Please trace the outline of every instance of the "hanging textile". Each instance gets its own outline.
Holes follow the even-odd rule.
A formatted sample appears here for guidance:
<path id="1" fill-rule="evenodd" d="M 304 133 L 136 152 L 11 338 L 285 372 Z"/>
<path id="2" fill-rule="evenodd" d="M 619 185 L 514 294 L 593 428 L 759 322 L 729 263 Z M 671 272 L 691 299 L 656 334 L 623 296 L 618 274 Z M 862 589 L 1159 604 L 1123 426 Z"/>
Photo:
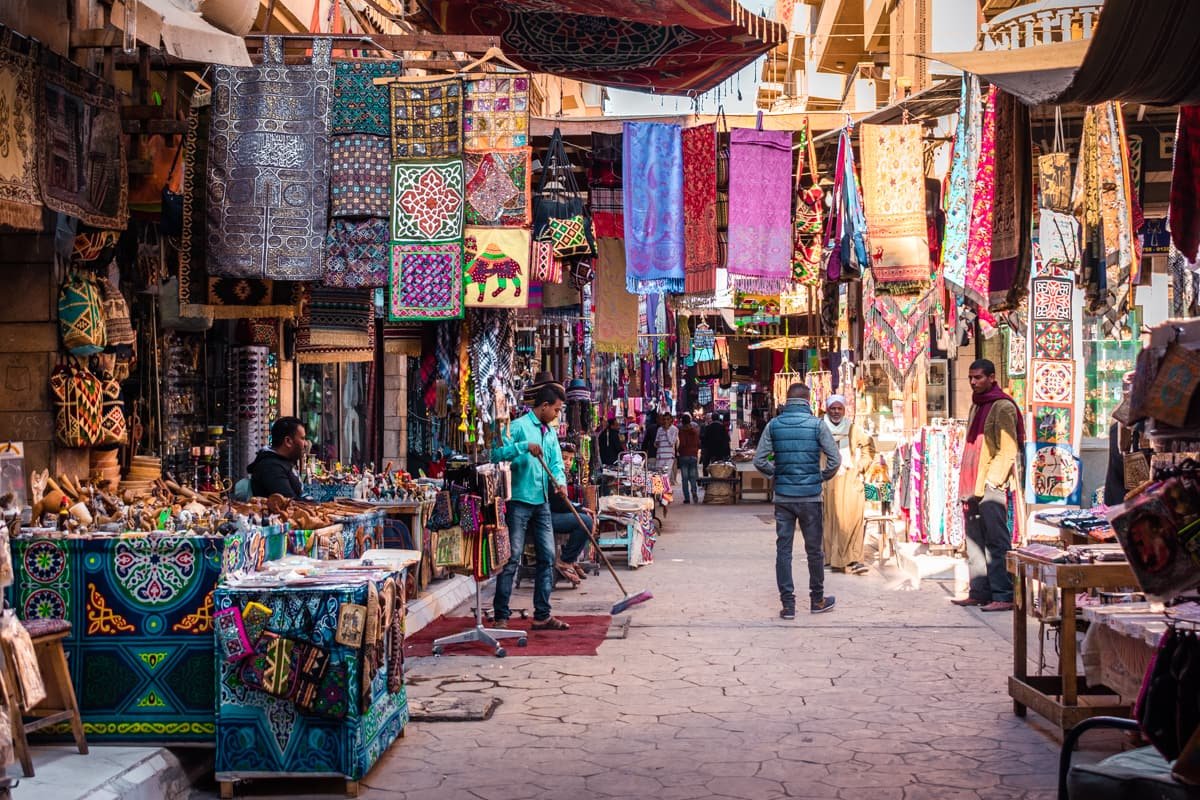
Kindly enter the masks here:
<path id="1" fill-rule="evenodd" d="M 478 77 L 465 78 L 463 84 L 463 147 L 468 150 L 500 150 L 526 147 L 529 143 L 529 96 L 530 74 L 489 73 Z"/>
<path id="2" fill-rule="evenodd" d="M 499 364 L 503 349 L 502 338 L 505 334 L 504 321 L 510 313 L 503 310 L 474 310 L 471 315 L 470 334 L 471 375 L 474 384 L 474 402 L 473 407 L 481 423 L 490 424 L 495 418 L 495 403 L 494 394 L 498 387 L 495 382 L 500 371 Z"/>
<path id="3" fill-rule="evenodd" d="M 463 237 L 464 203 L 464 164 L 460 157 L 398 161 L 392 163 L 392 198 L 391 219 L 392 241 L 414 243 L 455 240 Z"/>
<path id="4" fill-rule="evenodd" d="M 627 273 L 627 291 L 637 294 L 684 292 L 685 270 L 682 131 L 678 125 L 626 122 L 623 126 L 622 182 L 627 196 L 624 211 L 624 227 Z"/>
<path id="5" fill-rule="evenodd" d="M 596 240 L 599 252 L 596 264 L 595 303 L 595 323 L 592 335 L 595 351 L 609 353 L 636 353 L 638 338 L 638 297 L 626 290 L 625 247 L 620 239 L 601 237 Z"/>
<path id="6" fill-rule="evenodd" d="M 711 123 L 682 130 L 682 141 L 684 182 L 683 190 L 685 237 L 685 292 L 691 294 L 710 293 L 714 291 L 718 256 L 716 230 L 716 123 Z"/>
<path id="7" fill-rule="evenodd" d="M 1031 264 L 1031 231 L 1033 203 L 1031 130 L 1028 108 L 1007 92 L 999 91 L 995 99 L 995 175 L 1002 178 L 994 184 L 992 223 L 991 262 L 989 276 L 989 308 L 993 313 L 1014 309 L 1026 295 Z"/>
<path id="8" fill-rule="evenodd" d="M 820 186 L 816 171 L 817 161 L 809 123 L 806 117 L 801 133 L 802 141 L 795 179 L 795 208 L 792 263 L 792 279 L 805 287 L 819 286 L 823 252 L 821 238 L 824 227 L 824 193 Z M 806 166 L 809 179 L 807 189 L 802 182 Z M 799 292 L 807 299 L 807 288 Z M 794 313 L 808 313 L 806 309 Z"/>
<path id="9" fill-rule="evenodd" d="M 608 134 L 593 132 L 591 136 L 592 149 L 588 177 L 588 198 L 596 237 L 624 238 L 622 176 L 622 134 Z"/>
<path id="10" fill-rule="evenodd" d="M 862 201 L 856 170 L 851 139 L 851 128 L 842 128 L 839 138 L 830 216 L 826 222 L 825 235 L 825 273 L 829 281 L 853 280 L 861 277 L 869 261 L 866 239 L 866 221 L 863 214 Z"/>
<path id="11" fill-rule="evenodd" d="M 394 82 L 389 85 L 391 114 L 390 127 L 393 159 L 456 157 L 462 154 L 463 84 L 459 77 L 416 82 Z"/>
<path id="12" fill-rule="evenodd" d="M 211 277 L 206 268 L 208 261 L 208 241 L 204 227 L 207 216 L 207 177 L 209 123 L 211 108 L 206 97 L 196 97 L 190 112 L 184 146 L 184 196 L 183 221 L 178 260 L 178 296 L 180 317 L 218 319 L 271 318 L 291 319 L 297 316 L 299 297 L 296 283 L 267 280 Z"/>
<path id="13" fill-rule="evenodd" d="M 864 125 L 860 129 L 864 210 L 871 250 L 871 272 L 876 284 L 900 282 L 926 282 L 931 273 L 925 204 L 924 167 L 921 125 Z"/>
<path id="14" fill-rule="evenodd" d="M 1179 111 L 1174 151 L 1169 213 L 1171 237 L 1175 247 L 1181 252 L 1187 261 L 1196 261 L 1200 250 L 1200 107 L 1182 106 Z"/>
<path id="15" fill-rule="evenodd" d="M 729 246 L 729 272 L 731 280 L 737 288 L 756 293 L 777 293 L 791 282 L 792 219 L 791 215 L 792 159 L 791 153 L 792 135 L 790 131 L 766 131 L 759 129 L 734 128 L 730 135 Z"/>
<path id="16" fill-rule="evenodd" d="M 465 154 L 465 224 L 472 225 L 510 227 L 527 227 L 531 221 L 531 191 L 529 182 L 531 150 L 528 146 L 482 152 L 469 150 Z"/>
<path id="17" fill-rule="evenodd" d="M 41 94 L 39 123 L 36 135 L 41 144 L 38 159 L 38 178 L 41 188 L 41 200 L 49 209 L 75 217 L 87 224 L 102 228 L 124 230 L 128 219 L 128 177 L 125 144 L 116 90 L 97 76 L 44 48 L 39 53 Z"/>
<path id="18" fill-rule="evenodd" d="M 391 193 L 390 178 L 390 145 L 385 137 L 356 134 L 332 136 L 330 143 L 330 216 L 335 217 L 388 217 Z"/>
<path id="19" fill-rule="evenodd" d="M 209 178 L 207 212 L 208 270 L 214 276 L 300 281 L 321 279 L 324 269 L 322 254 L 326 236 L 329 187 L 329 112 L 333 78 L 329 40 L 314 40 L 312 64 L 284 65 L 282 39 L 267 36 L 263 45 L 263 64 L 252 67 L 215 66 L 212 117 L 208 159 Z"/>
<path id="20" fill-rule="evenodd" d="M 391 244 L 391 264 L 388 315 L 389 321 L 443 320 L 461 318 L 463 311 L 462 246 L 456 242 L 439 244 Z"/>
<path id="21" fill-rule="evenodd" d="M 1200 300 L 1200 277 L 1189 265 L 1183 254 L 1172 246 L 1169 253 L 1167 265 L 1171 283 L 1171 303 L 1170 316 L 1176 318 L 1196 316 L 1197 305 Z"/>
<path id="22" fill-rule="evenodd" d="M 965 74 L 962 84 L 950 178 L 945 207 L 946 219 L 941 261 L 944 279 L 953 291 L 962 293 L 966 283 L 968 253 L 975 181 L 979 157 L 980 135 L 982 126 L 980 84 L 978 75 Z"/>
<path id="23" fill-rule="evenodd" d="M 469 307 L 520 308 L 527 306 L 531 247 L 530 234 L 528 229 L 466 227 L 464 239 L 465 305 Z"/>
<path id="24" fill-rule="evenodd" d="M 389 100 L 387 86 L 374 84 L 375 78 L 392 78 L 401 76 L 404 70 L 403 62 L 396 60 L 340 60 L 334 63 L 334 85 L 330 127 L 333 134 L 363 134 L 387 138 L 391 133 Z"/>
<path id="25" fill-rule="evenodd" d="M 0 139 L 7 144 L 0 151 L 0 224 L 19 229 L 40 231 L 42 227 L 43 203 L 40 195 L 38 176 L 38 93 L 37 66 L 38 44 L 3 26 L 0 30 L 0 104 L 8 111 L 0 119 Z"/>
<path id="26" fill-rule="evenodd" d="M 387 286 L 388 280 L 389 244 L 389 221 L 385 218 L 335 218 L 331 220 L 329 233 L 326 240 L 324 285 L 332 287 L 355 288 Z"/>
<path id="27" fill-rule="evenodd" d="M 916 295 L 900 295 L 878 294 L 875 290 L 874 281 L 864 276 L 863 289 L 864 327 L 873 356 L 881 356 L 885 369 L 897 387 L 902 387 L 913 368 L 928 351 L 930 333 L 929 314 L 935 299 L 935 293 L 942 291 L 939 281 L 926 291 Z"/>
<path id="28" fill-rule="evenodd" d="M 374 360 L 374 307 L 371 289 L 334 289 L 318 286 L 309 290 L 302 302 L 301 320 L 296 332 L 296 362 L 301 363 L 330 363 L 369 362 Z"/>
<path id="29" fill-rule="evenodd" d="M 968 236 L 966 275 L 963 290 L 964 296 L 979 306 L 987 307 L 990 281 L 993 214 L 996 175 L 995 164 L 996 110 L 998 90 L 993 84 L 988 90 L 980 135 L 980 147 L 975 176 Z"/>

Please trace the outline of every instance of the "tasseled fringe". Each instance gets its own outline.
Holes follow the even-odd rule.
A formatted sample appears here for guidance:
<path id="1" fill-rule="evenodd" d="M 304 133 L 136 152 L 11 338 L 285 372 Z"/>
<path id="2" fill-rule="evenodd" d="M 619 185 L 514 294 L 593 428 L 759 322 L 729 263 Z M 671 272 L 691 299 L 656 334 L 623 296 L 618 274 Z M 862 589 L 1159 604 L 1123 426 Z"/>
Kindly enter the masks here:
<path id="1" fill-rule="evenodd" d="M 4 225 L 15 229 L 39 231 L 43 229 L 43 205 L 33 205 L 11 200 L 0 200 L 0 225 Z"/>

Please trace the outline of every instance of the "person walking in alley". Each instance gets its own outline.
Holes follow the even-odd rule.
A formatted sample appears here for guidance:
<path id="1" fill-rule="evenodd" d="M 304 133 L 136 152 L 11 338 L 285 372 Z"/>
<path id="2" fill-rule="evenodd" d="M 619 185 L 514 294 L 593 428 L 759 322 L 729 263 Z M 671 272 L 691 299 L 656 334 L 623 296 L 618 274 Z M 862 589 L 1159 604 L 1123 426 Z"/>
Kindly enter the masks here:
<path id="1" fill-rule="evenodd" d="M 685 505 L 694 502 L 699 503 L 698 474 L 698 460 L 700 445 L 700 427 L 694 423 L 690 414 L 684 413 L 681 419 L 682 423 L 678 430 L 678 462 L 682 485 Z"/>
<path id="2" fill-rule="evenodd" d="M 728 461 L 731 456 L 730 438 L 729 432 L 717 413 L 713 411 L 708 422 L 701 434 L 701 463 L 707 476 L 710 463 Z"/>
<path id="3" fill-rule="evenodd" d="M 968 597 L 951 601 L 958 606 L 980 606 L 983 612 L 1009 611 L 1013 609 L 1013 585 L 1006 567 L 1006 554 L 1011 548 L 1012 534 L 1008 524 L 1007 504 L 1009 491 L 1019 491 L 1020 483 L 1018 456 L 1024 445 L 1023 420 L 1015 401 L 997 385 L 994 363 L 981 358 L 970 365 L 968 377 L 972 390 L 972 403 L 962 461 L 959 491 L 964 507 L 966 545 L 970 580 Z"/>
<path id="4" fill-rule="evenodd" d="M 848 572 L 859 575 L 867 574 L 869 570 L 863 562 L 865 527 L 865 475 L 875 455 L 873 439 L 847 415 L 845 398 L 838 393 L 827 398 L 824 424 L 830 432 L 839 451 L 841 463 L 837 475 L 824 485 L 824 545 L 825 557 L 834 572 Z"/>
<path id="5" fill-rule="evenodd" d="M 673 417 L 670 413 L 663 413 L 659 420 L 659 424 L 655 437 L 655 464 L 657 471 L 667 474 L 669 483 L 673 486 L 676 478 L 679 435 L 679 428 L 674 424 Z"/>
<path id="6" fill-rule="evenodd" d="M 795 596 L 792 572 L 792 556 L 795 531 L 798 522 L 803 536 L 809 571 L 810 612 L 820 613 L 832 610 L 836 598 L 824 593 L 822 484 L 837 474 L 842 459 L 829 428 L 811 412 L 809 387 L 798 383 L 788 387 L 786 405 L 765 427 L 760 437 L 753 464 L 761 473 L 774 478 L 774 507 L 776 527 L 776 577 L 782 607 L 779 616 L 786 620 L 795 619 Z M 821 455 L 825 456 L 825 466 L 821 466 Z"/>
<path id="7" fill-rule="evenodd" d="M 601 463 L 605 466 L 610 466 L 616 464 L 620 456 L 625 450 L 625 445 L 619 429 L 619 420 L 615 417 L 610 417 L 607 421 L 606 428 L 598 435 L 598 450 Z"/>

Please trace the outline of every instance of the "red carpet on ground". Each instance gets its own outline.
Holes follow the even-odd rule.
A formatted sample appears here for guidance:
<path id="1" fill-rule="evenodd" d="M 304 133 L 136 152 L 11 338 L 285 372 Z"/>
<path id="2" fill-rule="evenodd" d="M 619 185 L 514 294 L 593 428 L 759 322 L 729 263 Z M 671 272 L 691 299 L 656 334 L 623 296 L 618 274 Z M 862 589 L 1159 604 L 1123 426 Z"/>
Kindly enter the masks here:
<path id="1" fill-rule="evenodd" d="M 509 621 L 510 629 L 527 631 L 527 647 L 518 647 L 515 639 L 504 640 L 503 644 L 510 657 L 535 656 L 596 656 L 601 643 L 605 640 L 612 618 L 608 615 L 558 616 L 571 627 L 566 631 L 539 631 L 531 629 L 533 619 L 523 620 L 516 616 Z M 405 640 L 405 654 L 409 657 L 432 656 L 432 644 L 435 639 L 474 627 L 474 617 L 443 617 Z M 493 649 L 480 642 L 445 646 L 442 656 L 494 655 Z"/>

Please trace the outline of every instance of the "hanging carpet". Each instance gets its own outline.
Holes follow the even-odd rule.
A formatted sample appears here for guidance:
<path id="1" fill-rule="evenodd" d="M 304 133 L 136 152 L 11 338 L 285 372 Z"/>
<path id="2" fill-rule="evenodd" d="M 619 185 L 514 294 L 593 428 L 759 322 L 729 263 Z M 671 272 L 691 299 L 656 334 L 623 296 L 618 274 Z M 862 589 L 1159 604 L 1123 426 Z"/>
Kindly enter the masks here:
<path id="1" fill-rule="evenodd" d="M 983 308 L 987 305 L 990 280 L 993 216 L 996 174 L 995 164 L 996 110 L 998 89 L 993 85 L 988 91 L 980 135 L 980 147 L 975 176 L 968 238 L 966 271 L 963 293 L 970 300 Z"/>
<path id="2" fill-rule="evenodd" d="M 332 287 L 353 288 L 386 286 L 388 281 L 389 245 L 389 221 L 385 218 L 335 218 L 331 220 L 329 233 L 326 242 L 324 285 Z"/>
<path id="3" fill-rule="evenodd" d="M 392 244 L 392 248 L 388 317 L 389 321 L 447 320 L 460 318 L 462 314 L 463 283 L 462 278 L 462 246 L 455 242 L 440 244 Z"/>
<path id="4" fill-rule="evenodd" d="M 792 227 L 792 132 L 734 128 L 730 135 L 729 248 L 729 275 L 735 286 L 749 292 L 769 294 L 777 293 L 791 283 Z"/>
<path id="5" fill-rule="evenodd" d="M 1033 203 L 1033 165 L 1030 121 L 1028 108 L 1007 92 L 999 91 L 995 99 L 995 175 L 1000 178 L 994 185 L 991 261 L 989 276 L 990 309 L 993 313 L 1014 309 L 1026 295 L 1031 267 L 1031 234 Z"/>
<path id="6" fill-rule="evenodd" d="M 14 228 L 40 231 L 42 227 L 43 205 L 39 189 L 38 174 L 37 109 L 38 103 L 37 60 L 39 45 L 5 27 L 0 27 L 0 105 L 8 111 L 0 119 L 0 141 L 5 143 L 0 149 L 0 224 Z"/>
<path id="7" fill-rule="evenodd" d="M 463 85 L 461 78 L 451 78 L 417 82 L 396 82 L 389 85 L 391 117 L 390 126 L 393 159 L 459 157 L 462 151 Z"/>
<path id="8" fill-rule="evenodd" d="M 296 333 L 296 359 L 298 363 L 331 363 L 368 362 L 374 360 L 374 309 L 371 290 L 336 289 L 318 286 L 312 288 L 303 302 L 302 318 Z"/>
<path id="9" fill-rule="evenodd" d="M 627 292 L 625 278 L 625 255 L 623 242 L 618 239 L 602 237 L 597 239 L 598 257 L 596 262 L 595 305 L 595 324 L 593 332 L 594 347 L 597 352 L 632 354 L 637 351 L 638 305 L 638 296 Z"/>
<path id="10" fill-rule="evenodd" d="M 682 133 L 684 183 L 683 196 L 685 219 L 685 292 L 689 294 L 708 294 L 715 291 L 718 256 L 716 207 L 717 193 L 716 166 L 716 123 L 712 123 L 685 129 Z"/>
<path id="11" fill-rule="evenodd" d="M 507 149 L 495 149 L 484 152 L 468 150 L 465 154 L 465 224 L 472 225 L 508 227 L 527 227 L 531 220 L 531 194 L 529 181 L 531 150 L 528 146 Z"/>
<path id="12" fill-rule="evenodd" d="M 386 137 L 361 134 L 333 135 L 330 144 L 330 213 L 332 217 L 388 217 L 391 196 L 390 177 L 390 145 Z"/>
<path id="13" fill-rule="evenodd" d="M 979 157 L 980 133 L 982 124 L 979 76 L 967 74 L 963 79 L 948 192 L 945 207 L 946 219 L 941 260 L 943 276 L 950 288 L 959 293 L 965 288 L 975 176 Z"/>
<path id="14" fill-rule="evenodd" d="M 860 128 L 863 198 L 871 252 L 871 271 L 876 284 L 928 281 L 931 273 L 925 203 L 924 168 L 921 125 L 864 125 Z"/>
<path id="15" fill-rule="evenodd" d="M 525 74 L 490 73 L 479 77 L 465 78 L 463 84 L 463 147 L 468 150 L 494 150 L 526 147 L 529 143 L 529 94 L 530 76 Z"/>
<path id="16" fill-rule="evenodd" d="M 627 290 L 634 294 L 679 293 L 684 291 L 685 270 L 682 139 L 680 126 L 671 124 L 624 122 L 623 141 L 624 230 L 627 268 Z"/>
<path id="17" fill-rule="evenodd" d="M 365 134 L 373 136 L 389 137 L 391 133 L 389 99 L 387 86 L 374 84 L 375 78 L 394 78 L 403 74 L 403 62 L 397 61 L 338 60 L 334 64 L 335 74 L 330 127 L 333 134 Z"/>
<path id="18" fill-rule="evenodd" d="M 241 68 L 215 66 L 212 117 L 209 139 L 208 244 L 208 272 L 225 277 L 285 280 L 320 280 L 324 271 L 322 252 L 328 229 L 330 95 L 334 85 L 329 40 L 315 40 L 311 65 L 284 65 L 282 39 L 268 36 L 263 43 L 264 62 L 260 66 Z"/>

